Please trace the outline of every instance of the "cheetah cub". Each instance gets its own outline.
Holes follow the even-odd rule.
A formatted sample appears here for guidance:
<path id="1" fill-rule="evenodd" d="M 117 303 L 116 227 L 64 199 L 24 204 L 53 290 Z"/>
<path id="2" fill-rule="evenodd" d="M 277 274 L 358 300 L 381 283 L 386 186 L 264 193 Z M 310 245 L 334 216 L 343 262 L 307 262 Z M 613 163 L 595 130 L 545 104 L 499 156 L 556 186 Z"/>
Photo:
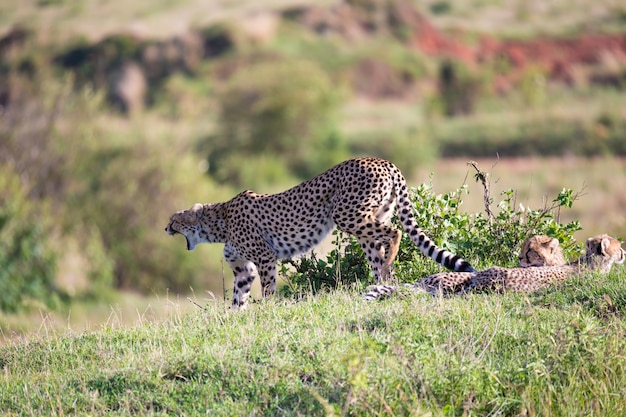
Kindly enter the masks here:
<path id="1" fill-rule="evenodd" d="M 586 244 L 586 253 L 579 259 L 566 265 L 522 268 L 509 268 L 493 267 L 475 274 L 466 289 L 468 291 L 504 291 L 529 292 L 544 288 L 556 283 L 562 282 L 585 271 L 597 271 L 603 274 L 608 273 L 614 263 L 623 264 L 626 258 L 626 253 L 618 240 L 605 234 L 601 234 L 587 239 Z"/>
<path id="2" fill-rule="evenodd" d="M 574 262 L 565 265 L 562 261 L 560 265 L 551 263 L 563 258 L 559 247 L 557 255 L 550 258 L 546 258 L 546 252 L 536 252 L 526 259 L 534 259 L 534 263 L 540 264 L 544 257 L 543 266 L 537 265 L 528 265 L 524 267 L 512 268 L 494 267 L 474 273 L 441 273 L 432 275 L 411 286 L 415 289 L 423 289 L 429 293 L 458 294 L 470 291 L 493 291 L 500 292 L 504 291 L 531 292 L 565 280 L 585 271 L 598 271 L 603 274 L 608 273 L 614 263 L 622 264 L 626 258 L 626 254 L 618 240 L 605 234 L 589 238 L 586 242 L 586 254 Z M 395 287 L 390 291 L 379 286 L 365 295 L 365 300 L 371 300 L 394 293 Z M 541 250 L 549 250 L 545 247 Z M 520 259 L 520 263 L 526 262 Z"/>
<path id="3" fill-rule="evenodd" d="M 556 266 L 566 264 L 558 239 L 542 235 L 535 235 L 525 240 L 518 256 L 521 267 L 540 266 Z M 431 294 L 444 293 L 453 293 L 464 289 L 475 275 L 475 273 L 467 272 L 448 273 L 444 272 L 429 276 L 413 284 L 405 284 L 406 288 L 417 290 L 423 290 Z M 390 295 L 397 291 L 399 287 L 386 285 L 376 285 L 369 288 L 364 297 L 366 301 L 370 301 Z"/>
<path id="4" fill-rule="evenodd" d="M 403 229 L 424 254 L 449 269 L 461 272 L 473 272 L 472 266 L 462 258 L 437 247 L 428 236 L 421 231 L 413 214 L 405 179 L 399 169 L 389 161 L 375 158 L 358 158 L 343 162 L 314 178 L 281 193 L 268 195 L 246 190 L 227 202 L 212 204 L 195 204 L 192 208 L 174 213 L 165 229 L 169 235 L 181 234 L 185 236 L 188 250 L 193 250 L 198 243 L 225 243 L 224 256 L 235 275 L 232 308 L 245 308 L 254 278 L 260 277 L 263 297 L 274 294 L 276 283 L 276 262 L 308 251 L 319 244 L 333 227 L 356 237 L 364 251 L 378 283 L 391 279 L 393 274 L 392 266 L 399 248 L 402 233 L 391 225 L 391 219 L 396 209 Z"/>

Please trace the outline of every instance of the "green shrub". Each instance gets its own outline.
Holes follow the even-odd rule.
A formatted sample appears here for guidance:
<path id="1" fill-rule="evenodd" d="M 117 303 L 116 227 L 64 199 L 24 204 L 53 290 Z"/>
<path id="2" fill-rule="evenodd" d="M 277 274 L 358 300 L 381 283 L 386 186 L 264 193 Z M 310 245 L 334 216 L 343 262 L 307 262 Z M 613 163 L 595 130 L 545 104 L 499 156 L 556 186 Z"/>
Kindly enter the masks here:
<path id="1" fill-rule="evenodd" d="M 512 189 L 504 192 L 497 206 L 499 211 L 491 216 L 484 213 L 467 213 L 460 211 L 462 196 L 469 193 L 466 185 L 450 193 L 437 195 L 432 192 L 432 184 L 426 183 L 410 190 L 410 198 L 415 208 L 414 214 L 423 231 L 440 247 L 465 258 L 477 268 L 493 266 L 516 266 L 518 262 L 518 251 L 522 242 L 531 235 L 544 234 L 559 239 L 565 255 L 578 255 L 578 247 L 573 237 L 573 233 L 581 229 L 578 221 L 562 224 L 555 219 L 555 212 L 565 207 L 571 207 L 577 196 L 571 190 L 563 189 L 554 200 L 551 207 L 535 210 L 521 206 L 515 207 L 515 193 Z M 310 291 L 315 292 L 323 288 L 333 288 L 346 283 L 370 284 L 374 280 L 356 239 L 338 234 L 334 248 L 324 260 L 313 255 L 285 262 L 294 269 L 283 268 L 283 275 L 287 277 L 287 284 L 282 294 L 297 295 Z M 440 270 L 439 266 L 420 252 L 407 233 L 403 233 L 395 266 L 397 278 L 401 281 L 415 281 Z M 398 219 L 393 218 L 397 228 L 402 229 Z"/>
<path id="2" fill-rule="evenodd" d="M 239 69 L 228 81 L 226 85 L 217 95 L 220 106 L 217 135 L 210 138 L 209 171 L 216 179 L 244 185 L 265 173 L 253 172 L 250 177 L 243 178 L 240 165 L 258 157 L 267 158 L 277 158 L 291 171 L 302 177 L 309 177 L 328 167 L 327 161 L 320 156 L 330 153 L 338 161 L 345 157 L 345 146 L 335 127 L 334 113 L 339 97 L 328 76 L 316 64 L 303 60 L 287 60 L 279 58 L 271 61 L 262 60 Z M 315 162 L 324 164 L 323 168 L 314 166 Z M 239 163 L 233 163 L 235 157 Z"/>
<path id="3" fill-rule="evenodd" d="M 145 291 L 161 291 L 168 288 L 173 291 L 188 291 L 189 287 L 206 288 L 206 266 L 200 256 L 189 256 L 181 242 L 175 242 L 165 234 L 164 229 L 171 214 L 198 201 L 200 197 L 210 200 L 212 194 L 211 185 L 206 177 L 196 169 L 198 162 L 189 157 L 173 154 L 167 144 L 148 143 L 147 138 L 135 137 L 135 143 L 115 146 L 107 146 L 86 156 L 81 172 L 84 179 L 79 191 L 71 200 L 71 205 L 76 211 L 75 222 L 89 229 L 94 227 L 101 236 L 106 252 L 114 261 L 115 288 Z"/>
<path id="4" fill-rule="evenodd" d="M 280 275 L 286 278 L 286 284 L 280 288 L 280 293 L 286 297 L 300 298 L 311 293 L 316 293 L 322 290 L 340 287 L 348 287 L 356 284 L 360 285 L 364 282 L 373 283 L 373 276 L 357 240 L 336 230 L 332 233 L 335 237 L 333 243 L 335 248 L 327 255 L 326 260 L 318 258 L 314 253 L 295 260 L 286 260 L 281 263 Z"/>
<path id="5" fill-rule="evenodd" d="M 14 311 L 32 305 L 54 306 L 59 300 L 57 291 L 54 284 L 57 257 L 52 249 L 50 233 L 51 229 L 47 223 L 48 211 L 45 204 L 29 200 L 18 176 L 10 169 L 2 168 L 0 172 L 0 289 L 0 311 Z"/>

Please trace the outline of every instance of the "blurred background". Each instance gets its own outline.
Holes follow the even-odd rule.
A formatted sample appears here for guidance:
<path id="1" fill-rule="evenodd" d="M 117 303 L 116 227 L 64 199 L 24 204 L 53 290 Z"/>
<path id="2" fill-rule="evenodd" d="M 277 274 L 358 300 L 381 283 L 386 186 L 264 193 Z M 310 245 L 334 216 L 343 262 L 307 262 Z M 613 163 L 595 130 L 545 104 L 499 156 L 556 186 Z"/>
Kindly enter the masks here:
<path id="1" fill-rule="evenodd" d="M 566 187 L 584 194 L 561 220 L 580 220 L 579 240 L 603 232 L 626 237 L 626 3 L 615 0 L 353 0 L 333 1 L 283 0 L 106 0 L 23 0 L 19 2 L 0 0 L 0 311 L 0 329 L 6 338 L 59 321 L 71 330 L 105 322 L 132 322 L 169 309 L 194 308 L 187 295 L 201 304 L 230 285 L 231 274 L 222 262 L 221 245 L 205 245 L 187 254 L 183 238 L 169 238 L 163 230 L 173 212 L 200 202 L 224 201 L 246 188 L 265 193 L 282 191 L 352 156 L 380 156 L 400 166 L 412 186 L 431 180 L 436 192 L 446 193 L 467 182 L 470 192 L 461 208 L 469 212 L 482 211 L 482 188 L 473 181 L 469 159 L 491 174 L 493 198 L 512 187 L 520 204 L 540 209 Z"/>

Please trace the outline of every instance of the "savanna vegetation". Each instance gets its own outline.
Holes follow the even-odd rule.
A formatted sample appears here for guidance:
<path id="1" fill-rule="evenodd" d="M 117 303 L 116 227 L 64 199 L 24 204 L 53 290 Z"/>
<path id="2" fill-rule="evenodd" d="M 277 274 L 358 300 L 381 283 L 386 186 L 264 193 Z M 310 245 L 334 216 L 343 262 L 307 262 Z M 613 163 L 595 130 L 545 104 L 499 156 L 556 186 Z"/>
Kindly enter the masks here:
<path id="1" fill-rule="evenodd" d="M 351 156 L 373 155 L 393 160 L 409 178 L 420 223 L 437 243 L 478 265 L 515 265 L 517 245 L 529 234 L 542 233 L 557 237 L 571 258 L 579 254 L 581 240 L 596 233 L 626 236 L 626 58 L 626 8 L 609 0 L 594 2 L 594 11 L 557 0 L 543 6 L 525 1 L 501 2 L 354 0 L 338 2 L 247 1 L 203 2 L 92 2 L 79 5 L 57 1 L 0 2 L 0 328 L 8 345 L 0 350 L 0 410 L 9 415 L 127 414 L 296 415 L 570 415 L 587 414 L 614 415 L 624 408 L 624 273 L 619 266 L 608 276 L 589 274 L 557 288 L 530 295 L 476 295 L 443 300 L 418 295 L 364 305 L 359 294 L 372 279 L 357 244 L 335 234 L 321 253 L 282 264 L 283 285 L 276 299 L 253 305 L 244 315 L 225 313 L 231 276 L 221 263 L 221 247 L 204 245 L 189 255 L 181 241 L 162 232 L 171 213 L 196 203 L 225 200 L 247 187 L 263 193 L 281 191 Z M 395 270 L 401 281 L 414 281 L 439 269 L 404 239 Z M 120 293 L 151 295 L 150 308 L 137 302 L 138 327 L 122 327 Z M 92 318 L 96 310 L 109 319 L 98 332 L 59 334 L 53 321 L 71 331 L 70 317 Z M 490 180 L 492 217 L 485 210 L 483 186 L 473 180 L 472 158 Z M 154 310 L 165 310 L 162 321 L 148 320 Z M 15 334 L 34 330 L 39 336 L 14 339 Z"/>
<path id="2" fill-rule="evenodd" d="M 223 6 L 224 18 L 205 22 L 190 22 L 185 33 L 157 35 L 149 22 L 166 11 L 156 7 L 150 12 L 135 4 L 150 29 L 142 36 L 107 23 L 107 12 L 126 20 L 129 13 L 94 5 L 75 10 L 63 1 L 28 4 L 4 14 L 0 74 L 1 134 L 2 194 L 3 272 L 8 287 L 15 288 L 1 304 L 4 311 L 18 310 L 38 300 L 51 309 L 73 299 L 106 298 L 118 290 L 186 293 L 190 288 L 220 290 L 221 265 L 218 248 L 205 249 L 207 256 L 187 256 L 179 243 L 164 238 L 161 230 L 170 213 L 194 202 L 223 200 L 245 187 L 267 192 L 279 191 L 352 156 L 373 155 L 392 159 L 410 177 L 424 183 L 440 157 L 600 156 L 625 155 L 624 81 L 623 36 L 614 33 L 620 11 L 608 4 L 599 6 L 614 22 L 611 30 L 597 22 L 582 33 L 578 54 L 570 54 L 560 62 L 546 62 L 546 53 L 538 53 L 536 62 L 523 52 L 539 46 L 549 51 L 572 46 L 572 27 L 564 26 L 541 44 L 527 33 L 469 28 L 454 36 L 434 27 L 431 20 L 449 29 L 450 18 L 468 11 L 454 2 L 427 3 L 350 1 L 345 3 L 311 6 L 272 3 L 250 15 L 248 7 Z M 97 12 L 103 19 L 91 32 L 83 26 Z M 583 184 L 564 184 L 557 190 L 538 190 L 539 195 L 555 194 L 562 188 L 581 188 Z M 445 193 L 461 185 L 463 174 L 453 178 L 454 187 L 439 191 Z M 602 48 L 592 60 L 584 54 L 592 47 Z M 65 16 L 66 26 L 48 17 L 54 13 Z M 196 5 L 177 6 L 191 13 Z M 517 20 L 528 19 L 520 7 Z"/>

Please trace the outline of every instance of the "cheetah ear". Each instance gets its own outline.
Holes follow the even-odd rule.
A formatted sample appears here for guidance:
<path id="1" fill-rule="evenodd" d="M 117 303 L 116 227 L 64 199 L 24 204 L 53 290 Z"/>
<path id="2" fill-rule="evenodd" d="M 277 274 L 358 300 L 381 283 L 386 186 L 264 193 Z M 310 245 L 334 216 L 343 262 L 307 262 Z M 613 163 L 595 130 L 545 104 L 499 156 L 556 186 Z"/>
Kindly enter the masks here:
<path id="1" fill-rule="evenodd" d="M 610 247 L 611 243 L 610 239 L 606 235 L 602 237 L 601 245 L 600 245 L 602 253 L 600 254 L 607 255 L 607 249 Z"/>
<path id="2" fill-rule="evenodd" d="M 548 247 L 550 248 L 551 252 L 554 252 L 558 250 L 560 245 L 559 240 L 555 238 L 552 238 L 548 243 Z"/>
<path id="3" fill-rule="evenodd" d="M 620 247 L 620 259 L 615 261 L 618 264 L 623 264 L 626 260 L 626 251 Z"/>
<path id="4" fill-rule="evenodd" d="M 595 236 L 587 239 L 587 245 L 588 251 L 593 248 L 593 243 L 598 241 L 598 237 L 600 241 L 596 248 L 596 254 L 600 256 L 606 255 L 606 251 L 609 246 L 611 242 L 607 235 L 601 235 L 599 236 Z"/>
<path id="5" fill-rule="evenodd" d="M 195 221 L 201 216 L 203 209 L 203 205 L 199 203 L 195 203 L 189 210 L 184 211 L 185 219 L 188 221 Z"/>

